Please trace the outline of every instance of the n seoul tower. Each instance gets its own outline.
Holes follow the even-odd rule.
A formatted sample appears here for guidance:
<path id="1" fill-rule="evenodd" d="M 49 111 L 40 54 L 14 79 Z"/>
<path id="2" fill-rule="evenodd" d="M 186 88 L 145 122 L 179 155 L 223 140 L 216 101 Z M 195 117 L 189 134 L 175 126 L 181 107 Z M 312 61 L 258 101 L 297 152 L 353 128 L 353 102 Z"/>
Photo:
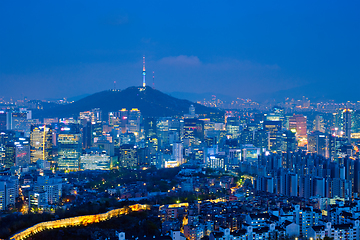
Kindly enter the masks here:
<path id="1" fill-rule="evenodd" d="M 145 55 L 143 58 L 143 85 L 144 89 L 146 86 L 145 77 L 146 73 L 145 68 Z"/>

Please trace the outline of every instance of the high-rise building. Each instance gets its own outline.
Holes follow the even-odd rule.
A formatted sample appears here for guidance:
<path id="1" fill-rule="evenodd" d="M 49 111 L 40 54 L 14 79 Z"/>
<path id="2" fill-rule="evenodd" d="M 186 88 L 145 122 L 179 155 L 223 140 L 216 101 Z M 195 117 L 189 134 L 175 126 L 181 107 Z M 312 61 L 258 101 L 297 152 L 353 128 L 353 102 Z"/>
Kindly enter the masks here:
<path id="1" fill-rule="evenodd" d="M 84 149 L 87 149 L 91 147 L 92 145 L 93 138 L 92 129 L 92 122 L 85 120 L 84 121 L 82 127 L 82 145 Z"/>
<path id="2" fill-rule="evenodd" d="M 106 152 L 99 149 L 92 149 L 94 148 L 88 150 L 87 149 L 85 154 L 81 156 L 80 165 L 80 169 L 83 170 L 109 170 L 110 168 L 110 157 Z"/>
<path id="3" fill-rule="evenodd" d="M 126 168 L 135 168 L 138 164 L 137 150 L 136 146 L 132 145 L 122 145 L 120 148 L 120 156 L 119 160 L 122 166 Z"/>
<path id="4" fill-rule="evenodd" d="M 263 123 L 265 120 L 265 115 L 262 113 L 255 113 L 254 116 L 254 124 L 258 127 L 256 128 L 261 129 L 263 127 Z"/>
<path id="5" fill-rule="evenodd" d="M 90 111 L 94 114 L 93 115 L 94 119 L 91 121 L 96 122 L 101 122 L 102 120 L 102 110 L 99 108 L 95 108 Z"/>
<path id="6" fill-rule="evenodd" d="M 48 162 L 52 161 L 52 129 L 50 126 L 46 125 L 35 125 L 31 127 L 30 142 L 30 155 L 31 163 L 35 163 L 36 161 L 40 159 L 50 161 Z"/>
<path id="7" fill-rule="evenodd" d="M 71 124 L 67 125 L 63 125 L 60 129 L 57 139 L 58 153 L 58 159 L 57 161 L 58 169 L 63 170 L 79 170 L 79 163 L 80 157 L 82 150 L 82 141 L 81 136 L 80 129 L 79 125 L 75 124 Z"/>
<path id="8" fill-rule="evenodd" d="M 17 176 L 0 176 L 0 211 L 2 211 L 8 209 L 9 205 L 15 206 L 15 201 L 19 194 L 19 181 Z"/>
<path id="9" fill-rule="evenodd" d="M 286 152 L 293 152 L 295 151 L 297 147 L 297 143 L 295 135 L 296 134 L 291 131 L 283 131 L 282 136 L 283 137 L 282 144 L 282 150 Z"/>
<path id="10" fill-rule="evenodd" d="M 253 142 L 254 146 L 261 149 L 261 151 L 268 150 L 269 148 L 269 141 L 270 135 L 269 137 L 269 132 L 263 129 L 259 129 L 255 131 L 254 136 L 254 140 Z"/>
<path id="11" fill-rule="evenodd" d="M 282 135 L 280 132 L 282 128 L 282 122 L 280 121 L 264 121 L 264 130 L 268 131 L 270 134 L 269 145 L 269 149 L 273 151 L 276 151 L 281 150 L 281 145 Z"/>
<path id="12" fill-rule="evenodd" d="M 93 112 L 91 111 L 87 111 L 83 112 L 80 112 L 79 119 L 82 120 L 87 120 L 89 122 L 95 122 L 95 117 Z"/>
<path id="13" fill-rule="evenodd" d="M 354 133 L 360 133 L 360 111 L 358 110 L 357 110 L 353 112 L 351 116 L 352 121 L 351 126 L 351 132 Z"/>
<path id="14" fill-rule="evenodd" d="M 26 108 L 21 108 L 13 110 L 1 111 L 0 112 L 0 129 L 7 130 L 11 130 L 23 133 L 28 137 L 30 133 L 30 124 L 32 113 L 31 115 L 31 110 L 27 110 Z"/>
<path id="15" fill-rule="evenodd" d="M 308 135 L 308 152 L 314 153 L 327 157 L 329 156 L 328 151 L 328 147 L 329 143 L 328 140 L 327 135 L 321 132 L 315 131 L 317 132 L 312 132 L 312 133 Z"/>
<path id="16" fill-rule="evenodd" d="M 172 159 L 173 159 L 180 165 L 184 163 L 183 152 L 183 146 L 181 142 L 177 142 L 173 144 L 172 149 Z"/>
<path id="17" fill-rule="evenodd" d="M 301 114 L 297 114 L 297 115 L 294 114 L 293 116 L 289 118 L 289 130 L 296 134 L 297 139 L 302 138 L 306 138 L 307 134 L 307 118 Z"/>
<path id="18" fill-rule="evenodd" d="M 127 127 L 127 129 L 129 133 L 134 133 L 136 136 L 140 134 L 141 126 L 140 128 L 141 120 L 141 113 L 138 109 L 134 108 L 129 111 Z"/>
<path id="19" fill-rule="evenodd" d="M 252 131 L 247 128 L 242 131 L 241 130 L 240 139 L 240 144 L 253 144 L 254 136 L 254 131 Z"/>
<path id="20" fill-rule="evenodd" d="M 4 165 L 7 169 L 8 168 L 15 166 L 15 152 L 16 144 L 15 146 L 14 142 L 11 142 L 5 145 L 5 154 Z"/>
<path id="21" fill-rule="evenodd" d="M 184 121 L 184 137 L 185 145 L 190 145 L 197 144 L 198 140 L 203 141 L 204 139 L 204 122 L 198 119 L 194 118 L 185 118 Z"/>
<path id="22" fill-rule="evenodd" d="M 97 142 L 103 135 L 103 126 L 102 122 L 98 121 L 96 122 L 92 122 L 90 127 L 91 135 L 91 145 Z"/>
<path id="23" fill-rule="evenodd" d="M 17 131 L 26 132 L 28 133 L 30 129 L 28 128 L 30 127 L 27 121 L 27 111 L 13 111 L 15 112 L 11 112 L 11 129 Z"/>
<path id="24" fill-rule="evenodd" d="M 226 120 L 226 128 L 227 134 L 228 134 L 232 136 L 232 138 L 237 138 L 239 136 L 240 130 L 240 126 L 239 119 L 236 117 L 227 117 Z"/>
<path id="25" fill-rule="evenodd" d="M 30 149 L 29 140 L 28 138 L 24 138 L 20 137 L 22 138 L 17 138 L 14 140 L 10 142 L 5 145 L 5 156 L 4 163 L 5 167 L 20 166 L 24 166 L 30 163 Z"/>
<path id="26" fill-rule="evenodd" d="M 350 144 L 351 141 L 351 114 L 352 110 L 348 109 L 344 109 L 343 112 L 343 129 L 344 135 L 347 139 Z"/>
<path id="27" fill-rule="evenodd" d="M 319 115 L 316 115 L 314 122 L 314 126 L 313 131 L 317 131 L 325 133 L 325 124 L 323 116 Z"/>
<path id="28" fill-rule="evenodd" d="M 335 128 L 335 133 L 337 136 L 344 137 L 348 140 L 349 144 L 351 141 L 351 120 L 352 110 L 347 108 L 344 109 L 340 109 L 337 111 L 338 112 L 333 114 L 334 118 Z"/>
<path id="29" fill-rule="evenodd" d="M 48 176 L 38 176 L 36 183 L 34 186 L 34 190 L 30 195 L 30 207 L 32 207 L 32 205 L 36 205 L 38 207 L 45 207 L 49 205 L 50 204 L 54 204 L 58 203 L 59 200 L 62 195 L 62 179 L 57 177 L 53 178 L 51 178 Z M 38 201 L 33 201 L 36 200 Z"/>
<path id="30" fill-rule="evenodd" d="M 0 111 L 0 131 L 4 131 L 7 130 L 7 112 L 5 111 Z"/>
<path id="31" fill-rule="evenodd" d="M 155 137 L 157 132 L 156 121 L 156 119 L 154 118 L 145 118 L 144 121 L 144 125 L 145 137 Z"/>
<path id="32" fill-rule="evenodd" d="M 0 134 L 0 145 L 5 145 L 10 142 L 11 142 L 17 138 L 18 137 L 23 137 L 17 132 L 15 132 L 11 130 L 4 130 L 6 131 L 1 131 Z"/>
<path id="33" fill-rule="evenodd" d="M 99 149 L 106 152 L 110 157 L 114 156 L 114 144 L 115 143 L 111 142 L 104 137 L 101 137 L 97 142 L 93 144 L 95 148 Z"/>

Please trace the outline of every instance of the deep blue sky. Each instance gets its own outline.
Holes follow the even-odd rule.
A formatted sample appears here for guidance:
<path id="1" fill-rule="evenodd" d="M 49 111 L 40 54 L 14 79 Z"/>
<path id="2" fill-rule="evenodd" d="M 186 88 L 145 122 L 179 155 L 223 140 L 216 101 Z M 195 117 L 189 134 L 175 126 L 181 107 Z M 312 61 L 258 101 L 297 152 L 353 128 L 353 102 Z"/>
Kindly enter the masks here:
<path id="1" fill-rule="evenodd" d="M 0 96 L 17 98 L 24 95 L 30 98 L 52 98 L 69 97 L 92 93 L 112 88 L 115 80 L 119 89 L 142 84 L 142 55 L 146 56 L 147 77 L 148 83 L 152 83 L 152 71 L 155 71 L 155 88 L 167 92 L 181 91 L 198 93 L 211 92 L 225 94 L 236 97 L 253 97 L 263 93 L 267 94 L 290 89 L 301 89 L 305 95 L 316 94 L 317 90 L 327 93 L 336 94 L 340 84 L 342 88 L 360 89 L 360 1 L 153 1 L 88 1 L 0 1 Z"/>

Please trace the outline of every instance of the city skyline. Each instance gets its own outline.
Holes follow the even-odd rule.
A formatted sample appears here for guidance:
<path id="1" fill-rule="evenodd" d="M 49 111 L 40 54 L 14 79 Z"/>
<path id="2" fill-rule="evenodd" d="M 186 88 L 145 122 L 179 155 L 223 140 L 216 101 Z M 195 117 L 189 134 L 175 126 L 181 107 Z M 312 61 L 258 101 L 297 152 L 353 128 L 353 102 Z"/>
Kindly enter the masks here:
<path id="1" fill-rule="evenodd" d="M 1 3 L 1 21 L 5 23 L 0 29 L 4 37 L 0 41 L 0 76 L 2 86 L 0 96 L 18 98 L 26 97 L 34 99 L 73 97 L 113 88 L 114 80 L 118 89 L 124 89 L 130 86 L 140 86 L 142 82 L 141 71 L 142 57 L 146 55 L 146 67 L 149 72 L 155 72 L 155 88 L 165 92 L 214 93 L 238 97 L 259 99 L 280 96 L 296 97 L 300 94 L 311 97 L 338 98 L 349 100 L 354 100 L 359 77 L 359 31 L 358 3 L 319 2 L 315 4 L 308 2 L 296 3 L 282 2 L 277 4 L 264 2 L 258 3 L 248 3 L 226 2 L 219 4 L 211 2 L 184 3 L 181 7 L 175 3 L 163 4 L 159 2 L 143 3 L 139 9 L 136 3 L 124 3 L 110 2 L 103 4 L 92 2 L 64 3 L 60 4 L 43 2 L 35 3 L 23 2 L 17 6 L 13 3 Z"/>
<path id="2" fill-rule="evenodd" d="M 360 99 L 357 92 L 360 87 L 360 19 L 358 2 L 316 1 L 245 2 L 239 1 L 129 1 L 22 1 L 0 3 L 0 169 L 0 239 L 73 239 L 170 240 L 360 240 Z"/>

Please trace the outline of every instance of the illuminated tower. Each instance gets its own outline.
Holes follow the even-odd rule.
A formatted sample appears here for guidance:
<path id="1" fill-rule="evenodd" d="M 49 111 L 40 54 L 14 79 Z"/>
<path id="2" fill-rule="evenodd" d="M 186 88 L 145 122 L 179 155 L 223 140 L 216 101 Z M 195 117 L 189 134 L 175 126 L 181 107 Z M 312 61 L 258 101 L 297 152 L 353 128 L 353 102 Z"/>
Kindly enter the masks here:
<path id="1" fill-rule="evenodd" d="M 145 68 L 145 55 L 143 58 L 143 87 L 147 86 L 146 85 L 145 78 L 146 73 Z"/>

